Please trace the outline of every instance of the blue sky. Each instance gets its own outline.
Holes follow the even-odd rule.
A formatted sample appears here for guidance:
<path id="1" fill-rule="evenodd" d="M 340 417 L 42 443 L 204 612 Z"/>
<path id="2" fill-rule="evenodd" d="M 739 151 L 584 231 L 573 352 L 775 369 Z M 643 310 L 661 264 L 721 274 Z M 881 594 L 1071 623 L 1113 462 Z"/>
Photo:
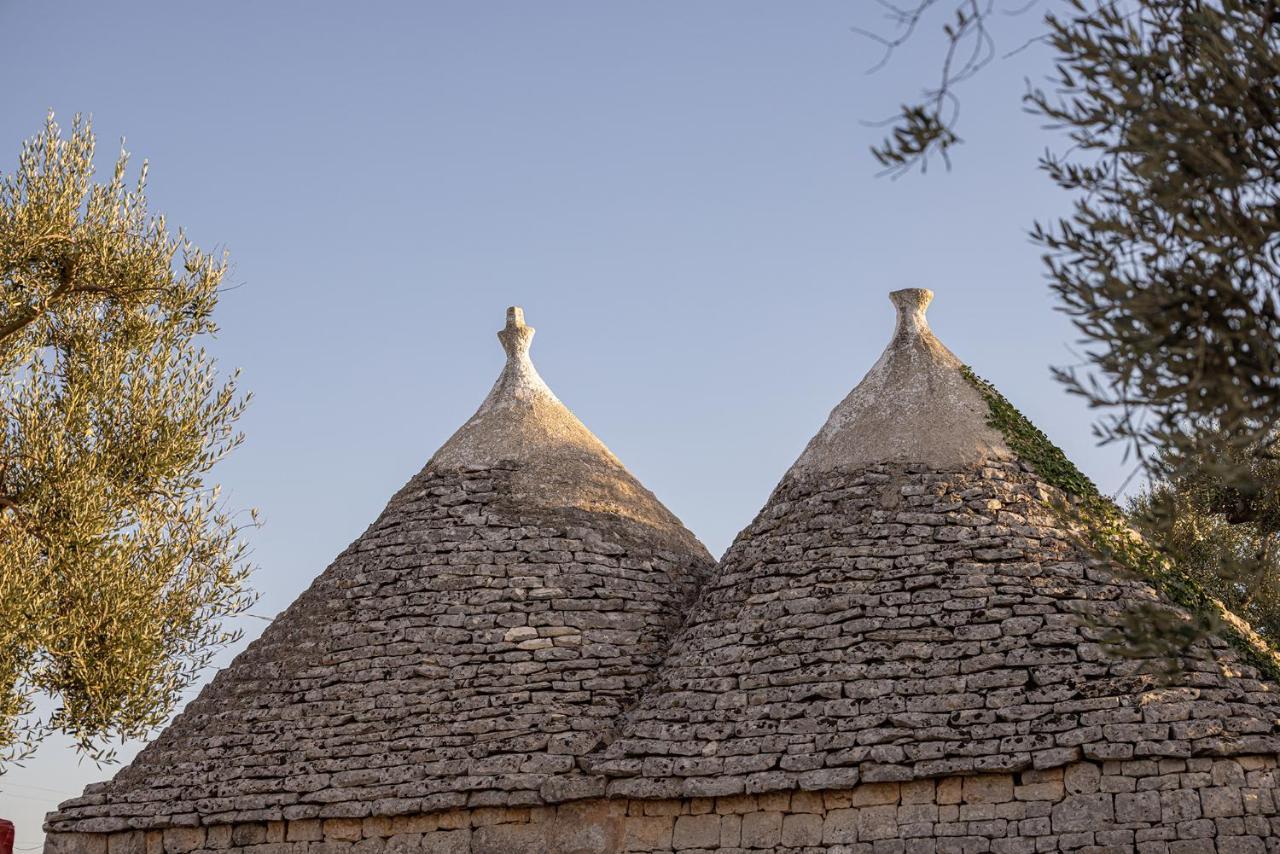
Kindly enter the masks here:
<path id="1" fill-rule="evenodd" d="M 936 291 L 930 322 L 947 345 L 1005 392 L 1107 490 L 1125 480 L 1118 451 L 1094 447 L 1087 411 L 1051 381 L 1048 366 L 1072 363 L 1073 329 L 1055 310 L 1028 227 L 1067 209 L 1067 201 L 1035 168 L 1051 136 L 1021 110 L 1020 95 L 1049 68 L 1037 46 L 996 62 L 963 92 L 962 146 L 952 171 L 880 179 L 867 150 L 882 131 L 868 126 L 936 78 L 941 50 L 934 23 L 874 75 L 879 49 L 852 28 L 882 26 L 872 2 L 721 0 L 690 2 L 314 2 L 1 2 L 0 171 L 13 169 L 21 140 L 37 133 L 49 108 L 67 125 L 76 111 L 93 115 L 105 171 L 123 136 L 135 157 L 151 161 L 151 203 L 204 248 L 226 248 L 233 264 L 212 349 L 256 396 L 242 423 L 248 442 L 218 473 L 234 504 L 260 508 L 265 525 L 252 535 L 260 616 L 280 612 L 377 514 L 385 501 L 475 409 L 502 365 L 496 338 L 506 306 L 520 303 L 538 331 L 532 355 L 551 387 L 717 555 L 748 521 L 830 410 L 873 363 L 893 328 L 887 291 L 912 285 Z M 25 766 L 0 778 L 0 815 L 18 823 L 18 847 L 38 846 L 42 813 L 89 782 L 110 776 L 53 739 Z M 1037 32 L 1035 14 L 1001 20 L 1005 50 Z M 244 619 L 250 638 L 266 623 Z"/>

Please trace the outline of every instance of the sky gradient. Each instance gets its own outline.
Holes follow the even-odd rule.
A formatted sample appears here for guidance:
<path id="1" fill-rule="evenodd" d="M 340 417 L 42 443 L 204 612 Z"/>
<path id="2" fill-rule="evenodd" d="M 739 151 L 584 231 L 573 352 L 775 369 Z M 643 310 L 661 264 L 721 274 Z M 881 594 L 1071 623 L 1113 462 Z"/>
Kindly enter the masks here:
<path id="1" fill-rule="evenodd" d="M 728 0 L 644 3 L 544 2 L 305 3 L 1 2 L 0 171 L 9 171 L 50 108 L 66 126 L 77 111 L 93 115 L 104 173 L 119 144 L 151 164 L 150 203 L 205 249 L 227 249 L 233 265 L 217 315 L 223 330 L 209 347 L 256 395 L 242 423 L 248 442 L 216 472 L 234 506 L 259 508 L 265 524 L 251 535 L 260 602 L 242 622 L 250 639 L 373 520 L 386 501 L 474 411 L 503 365 L 496 333 L 508 305 L 521 304 L 537 333 L 531 355 L 550 387 L 718 556 L 752 517 L 828 413 L 874 362 L 892 331 L 890 289 L 933 288 L 932 328 L 951 349 L 997 386 L 1108 491 L 1125 481 L 1119 450 L 1094 446 L 1088 411 L 1050 379 L 1049 366 L 1074 363 L 1072 327 L 1054 308 L 1029 226 L 1067 210 L 1068 201 L 1037 170 L 1037 156 L 1057 139 L 1021 110 L 1026 81 L 1048 73 L 1048 58 L 1038 45 L 996 62 L 965 90 L 956 165 L 894 180 L 880 177 L 867 149 L 883 131 L 870 126 L 937 76 L 941 45 L 932 25 L 873 75 L 880 48 L 852 28 L 882 26 L 870 2 Z M 0 816 L 16 821 L 19 850 L 38 847 L 42 813 L 113 771 L 79 761 L 62 739 L 50 739 L 27 765 L 0 777 Z M 1015 48 L 1037 30 L 1034 14 L 1004 21 L 1003 50 Z"/>

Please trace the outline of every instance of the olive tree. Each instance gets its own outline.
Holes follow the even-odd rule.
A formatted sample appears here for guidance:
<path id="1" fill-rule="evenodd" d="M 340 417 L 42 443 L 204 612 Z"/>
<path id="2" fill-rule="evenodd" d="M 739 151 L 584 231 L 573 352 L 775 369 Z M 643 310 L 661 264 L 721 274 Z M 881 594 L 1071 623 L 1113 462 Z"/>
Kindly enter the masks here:
<path id="1" fill-rule="evenodd" d="M 1256 453 L 1253 448 L 1237 449 L 1224 442 L 1206 442 L 1201 458 L 1174 466 L 1168 479 L 1158 478 L 1130 503 L 1130 517 L 1137 526 L 1158 541 L 1182 572 L 1244 619 L 1274 646 L 1280 643 L 1280 461 Z M 1233 485 L 1236 467 L 1247 468 L 1258 489 L 1243 492 Z M 1219 473 L 1225 464 L 1228 476 Z"/>
<path id="2" fill-rule="evenodd" d="M 253 522 L 226 509 L 208 473 L 241 439 L 233 427 L 246 401 L 200 345 L 217 331 L 212 316 L 227 262 L 199 250 L 147 208 L 144 165 L 134 183 L 128 183 L 128 157 L 122 151 L 107 181 L 95 181 L 92 126 L 78 119 L 65 137 L 50 115 L 42 133 L 23 144 L 15 170 L 0 174 L 0 767 L 25 755 L 49 732 L 63 732 L 96 758 L 109 758 L 108 741 L 142 736 L 163 722 L 215 650 L 235 637 L 223 624 L 250 604 L 242 529 Z M 36 715 L 39 698 L 54 711 Z"/>

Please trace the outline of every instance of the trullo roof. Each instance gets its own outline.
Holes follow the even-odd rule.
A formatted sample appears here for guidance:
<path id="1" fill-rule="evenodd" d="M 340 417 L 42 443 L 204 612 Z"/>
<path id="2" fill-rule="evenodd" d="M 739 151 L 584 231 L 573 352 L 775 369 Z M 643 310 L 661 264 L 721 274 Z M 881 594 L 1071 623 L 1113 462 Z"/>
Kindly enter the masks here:
<path id="1" fill-rule="evenodd" d="M 610 795 L 644 797 L 727 795 L 775 790 L 844 788 L 863 782 L 1061 766 L 1084 757 L 1097 760 L 1277 753 L 1280 700 L 1276 687 L 1219 638 L 1193 652 L 1171 683 L 1163 683 L 1148 662 L 1113 658 L 1098 641 L 1135 600 L 1173 607 L 1144 580 L 1098 559 L 1069 520 L 1070 500 L 1014 452 L 994 416 L 995 392 L 981 385 L 931 333 L 923 315 L 932 292 L 913 289 L 890 294 L 898 312 L 897 329 L 882 358 L 839 406 L 716 567 L 654 683 L 624 719 L 619 737 L 591 758 L 592 767 L 610 776 Z"/>
<path id="2" fill-rule="evenodd" d="M 391 500 L 382 514 L 271 626 L 208 685 L 152 744 L 108 783 L 92 786 L 47 819 L 52 830 L 95 831 L 309 817 L 394 815 L 458 806 L 532 804 L 598 793 L 603 783 L 582 773 L 578 764 L 653 675 L 686 604 L 712 563 L 705 549 L 553 394 L 528 359 L 532 330 L 513 307 L 499 336 L 508 356 L 501 376 L 477 412 Z"/>

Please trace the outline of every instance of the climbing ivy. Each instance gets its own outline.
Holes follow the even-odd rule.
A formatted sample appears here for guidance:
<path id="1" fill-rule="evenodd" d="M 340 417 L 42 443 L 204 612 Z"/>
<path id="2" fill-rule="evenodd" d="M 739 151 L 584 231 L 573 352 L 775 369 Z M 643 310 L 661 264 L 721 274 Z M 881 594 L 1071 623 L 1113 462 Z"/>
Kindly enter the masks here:
<path id="1" fill-rule="evenodd" d="M 967 366 L 961 368 L 962 374 L 982 396 L 989 408 L 987 424 L 1000 432 L 1011 450 L 1047 483 L 1061 491 L 1068 500 L 1050 504 L 1067 526 L 1081 531 L 1094 552 L 1149 580 L 1160 593 L 1189 611 L 1199 630 L 1211 627 L 1241 653 L 1246 659 L 1274 681 L 1280 681 L 1280 655 L 1246 625 L 1132 529 L 1122 510 L 1096 487 L 1045 434 L 1020 412 L 995 387 L 977 375 Z M 1177 631 L 1177 626 L 1161 626 L 1168 631 Z M 1184 632 L 1187 638 L 1196 636 L 1197 631 Z"/>
<path id="2" fill-rule="evenodd" d="M 1047 436 L 1019 411 L 990 383 L 976 375 L 967 365 L 961 369 L 967 381 L 975 386 L 988 404 L 989 412 L 987 423 L 1001 432 L 1010 448 L 1023 461 L 1033 466 L 1042 479 L 1071 496 L 1078 498 L 1100 498 L 1101 494 L 1094 483 L 1073 464 L 1063 451 L 1052 443 Z"/>

